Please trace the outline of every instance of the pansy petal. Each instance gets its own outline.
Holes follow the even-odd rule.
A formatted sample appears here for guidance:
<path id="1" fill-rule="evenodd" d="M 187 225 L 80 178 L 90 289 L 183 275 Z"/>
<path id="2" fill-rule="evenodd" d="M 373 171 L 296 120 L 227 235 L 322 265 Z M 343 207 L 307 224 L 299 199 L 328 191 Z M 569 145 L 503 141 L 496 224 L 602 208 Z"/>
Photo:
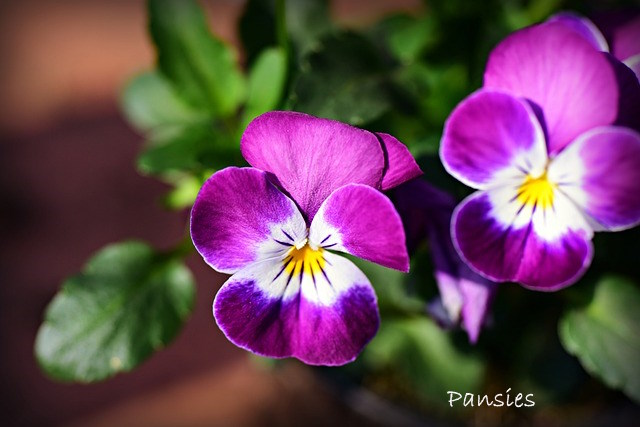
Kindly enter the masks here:
<path id="1" fill-rule="evenodd" d="M 253 264 L 233 275 L 219 291 L 214 302 L 214 316 L 219 326 L 229 340 L 238 346 L 260 355 L 276 358 L 295 357 L 308 364 L 317 365 L 341 365 L 354 360 L 366 344 L 373 338 L 380 324 L 376 296 L 366 276 L 349 260 L 323 250 L 323 268 L 306 271 L 302 266 L 300 273 L 283 271 L 283 260 L 270 260 Z"/>
<path id="2" fill-rule="evenodd" d="M 632 227 L 640 223 L 640 134 L 627 128 L 608 126 L 594 129 L 580 136 L 552 161 L 549 170 L 549 178 L 558 183 L 558 188 L 585 211 L 593 219 L 601 226 L 597 229 L 616 231 Z"/>
<path id="3" fill-rule="evenodd" d="M 608 34 L 611 40 L 611 53 L 620 60 L 625 62 L 629 59 L 640 54 L 640 13 L 636 10 L 632 16 L 625 14 L 622 21 L 612 22 L 605 24 L 605 30 Z"/>
<path id="4" fill-rule="evenodd" d="M 394 137 L 388 134 L 382 133 L 377 133 L 385 153 L 386 164 L 381 186 L 381 190 L 385 191 L 395 187 L 405 182 L 422 175 L 422 172 L 406 146 Z"/>
<path id="5" fill-rule="evenodd" d="M 400 217 L 390 200 L 384 194 L 368 186 L 357 184 L 349 184 L 333 192 L 323 203 L 311 225 L 309 233 L 309 241 L 312 246 L 322 247 L 334 251 L 342 251 L 387 267 L 407 272 L 409 268 L 409 259 L 405 243 L 405 235 Z"/>
<path id="6" fill-rule="evenodd" d="M 527 103 L 507 94 L 490 90 L 481 89 L 465 99 L 455 108 L 446 122 L 440 148 L 440 157 L 448 172 L 462 182 L 471 187 L 482 189 L 522 173 L 538 174 L 543 171 L 547 161 L 547 157 L 543 131 L 534 113 Z"/>
<path id="7" fill-rule="evenodd" d="M 547 22 L 556 22 L 562 24 L 576 32 L 592 45 L 597 50 L 605 52 L 609 52 L 609 46 L 604 36 L 592 21 L 587 18 L 571 12 L 561 12 L 549 18 Z"/>
<path id="8" fill-rule="evenodd" d="M 528 99 L 535 103 L 543 111 L 548 138 L 549 153 L 557 153 L 580 134 L 595 126 L 611 124 L 616 119 L 619 94 L 615 74 L 605 55 L 594 49 L 592 45 L 573 30 L 560 23 L 549 22 L 515 32 L 499 44 L 490 54 L 484 77 L 484 87 L 508 91 L 514 95 Z"/>
<path id="9" fill-rule="evenodd" d="M 374 134 L 337 121 L 319 118 L 300 113 L 275 111 L 266 113 L 256 118 L 249 124 L 242 137 L 241 150 L 244 157 L 251 165 L 274 175 L 277 182 L 297 203 L 306 219 L 310 223 L 321 204 L 334 190 L 346 184 L 353 183 L 363 184 L 378 188 L 381 183 L 385 160 L 381 145 Z"/>
<path id="10" fill-rule="evenodd" d="M 295 204 L 268 180 L 266 173 L 252 168 L 243 168 L 229 167 L 214 174 L 204 183 L 194 203 L 191 213 L 191 235 L 194 245 L 205 261 L 217 271 L 231 274 L 255 261 L 281 255 L 293 245 L 306 239 L 306 224 Z"/>
<path id="11" fill-rule="evenodd" d="M 592 231 L 573 203 L 559 192 L 554 193 L 553 208 L 545 208 L 520 204 L 514 197 L 516 189 L 505 187 L 471 195 L 457 207 L 452 219 L 452 235 L 456 248 L 464 260 L 475 270 L 493 281 L 514 281 L 534 290 L 553 291 L 574 283 L 584 272 L 590 263 L 593 251 L 591 241 Z"/>
<path id="12" fill-rule="evenodd" d="M 462 323 L 464 329 L 467 333 L 471 343 L 476 343 L 479 337 L 481 329 L 485 325 L 487 316 L 490 311 L 492 303 L 498 288 L 498 284 L 478 275 L 467 266 L 461 262 L 459 273 L 459 290 L 462 296 L 463 302 L 461 311 Z"/>

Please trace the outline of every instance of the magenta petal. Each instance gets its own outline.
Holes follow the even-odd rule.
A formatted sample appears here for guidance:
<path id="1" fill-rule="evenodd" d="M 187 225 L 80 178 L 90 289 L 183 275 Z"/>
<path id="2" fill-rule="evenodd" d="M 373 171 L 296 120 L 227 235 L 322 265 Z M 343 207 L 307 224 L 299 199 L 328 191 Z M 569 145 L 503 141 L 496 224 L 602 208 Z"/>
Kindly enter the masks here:
<path id="1" fill-rule="evenodd" d="M 260 355 L 277 358 L 295 357 L 308 364 L 317 365 L 341 365 L 353 361 L 378 330 L 379 323 L 376 296 L 368 280 L 360 270 L 347 259 L 327 252 L 325 256 L 327 262 L 324 275 L 319 275 L 313 280 L 306 276 L 291 278 L 277 272 L 281 267 L 277 261 L 264 261 L 242 270 L 230 278 L 220 290 L 214 302 L 214 316 L 219 326 L 229 340 L 238 346 Z"/>
<path id="2" fill-rule="evenodd" d="M 485 89 L 481 89 L 463 100 L 453 111 L 446 122 L 440 148 L 440 157 L 447 171 L 468 186 L 481 189 L 509 178 L 516 174 L 529 173 L 538 174 L 543 171 L 547 160 L 546 148 L 542 129 L 533 112 L 527 103 L 507 94 Z"/>
<path id="3" fill-rule="evenodd" d="M 490 54 L 484 77 L 484 87 L 508 91 L 515 96 L 527 98 L 539 106 L 543 112 L 547 131 L 549 152 L 557 153 L 580 134 L 595 126 L 611 124 L 617 116 L 618 92 L 615 74 L 605 55 L 594 49 L 592 45 L 574 31 L 559 23 L 550 22 L 517 31 L 501 42 Z"/>
<path id="4" fill-rule="evenodd" d="M 294 199 L 310 223 L 321 204 L 334 190 L 346 184 L 353 183 L 365 184 L 377 188 L 381 183 L 385 160 L 382 148 L 374 134 L 337 121 L 319 118 L 296 112 L 272 111 L 259 116 L 250 123 L 242 136 L 241 151 L 246 160 L 254 167 L 272 173 L 281 187 Z"/>
<path id="5" fill-rule="evenodd" d="M 218 271 L 226 273 L 232 273 L 255 261 L 281 254 L 292 246 L 306 237 L 306 225 L 295 204 L 267 179 L 266 173 L 252 168 L 241 168 L 229 167 L 214 174 L 205 182 L 194 203 L 191 213 L 191 237 L 196 248 L 208 264 Z"/>
<path id="6" fill-rule="evenodd" d="M 551 162 L 549 173 L 550 179 L 559 183 L 558 188 L 576 203 L 605 230 L 615 231 L 632 227 L 640 223 L 640 134 L 627 128 L 609 126 L 595 129 L 582 135 Z"/>
<path id="7" fill-rule="evenodd" d="M 584 17 L 571 12 L 561 12 L 550 17 L 547 22 L 555 22 L 560 23 L 573 30 L 581 36 L 593 46 L 597 50 L 605 52 L 609 52 L 609 47 L 604 36 L 592 21 Z"/>
<path id="8" fill-rule="evenodd" d="M 635 16 L 625 22 L 619 23 L 612 28 L 608 28 L 611 40 L 611 53 L 617 58 L 622 61 L 625 61 L 630 58 L 640 54 L 640 13 L 636 10 Z"/>
<path id="9" fill-rule="evenodd" d="M 357 184 L 351 184 L 340 188 L 332 193 L 322 205 L 310 227 L 310 244 L 331 250 L 342 251 L 379 264 L 383 266 L 406 272 L 409 270 L 409 259 L 405 243 L 405 235 L 400 217 L 390 200 L 382 193 L 368 186 Z"/>
<path id="10" fill-rule="evenodd" d="M 387 165 L 382 179 L 381 190 L 385 191 L 397 186 L 405 182 L 422 175 L 422 172 L 406 146 L 394 137 L 388 134 L 382 133 L 377 133 L 386 155 Z"/>
<path id="11" fill-rule="evenodd" d="M 488 192 L 477 192 L 469 197 L 457 207 L 452 220 L 452 234 L 457 250 L 470 266 L 480 273 L 494 281 L 514 281 L 532 289 L 544 291 L 558 290 L 575 282 L 589 266 L 593 253 L 590 230 L 582 223 L 581 214 L 571 209 L 571 202 L 565 200 L 560 205 L 561 195 L 556 195 L 553 210 L 549 209 L 545 212 L 541 209 L 534 213 L 538 217 L 523 221 L 518 218 L 513 219 L 513 224 L 506 223 L 498 207 L 492 202 Z"/>

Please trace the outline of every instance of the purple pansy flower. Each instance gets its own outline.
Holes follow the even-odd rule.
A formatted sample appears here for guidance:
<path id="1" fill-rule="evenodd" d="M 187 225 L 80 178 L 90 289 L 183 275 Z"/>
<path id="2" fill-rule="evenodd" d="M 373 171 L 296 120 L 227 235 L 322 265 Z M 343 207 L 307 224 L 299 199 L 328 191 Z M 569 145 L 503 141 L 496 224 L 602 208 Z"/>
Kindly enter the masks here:
<path id="1" fill-rule="evenodd" d="M 560 23 L 551 22 L 521 30 L 509 36 L 491 52 L 484 78 L 484 87 L 461 102 L 446 122 L 439 154 L 448 172 L 467 185 L 478 190 L 457 207 L 452 219 L 452 234 L 457 251 L 472 268 L 494 281 L 516 281 L 528 288 L 551 291 L 574 283 L 590 264 L 593 251 L 591 240 L 594 231 L 618 231 L 640 223 L 640 134 L 630 129 L 610 125 L 617 117 L 618 88 L 613 66 L 606 57 L 575 31 Z"/>
<path id="2" fill-rule="evenodd" d="M 481 329 L 484 324 L 498 285 L 475 273 L 461 260 L 453 245 L 450 232 L 450 222 L 452 213 L 456 205 L 455 199 L 450 195 L 432 186 L 424 180 L 414 179 L 400 186 L 393 191 L 393 197 L 404 224 L 406 232 L 408 249 L 411 253 L 425 238 L 429 238 L 429 245 L 434 266 L 434 273 L 440 296 L 429 304 L 428 311 L 443 327 L 451 327 L 460 324 L 468 335 L 470 342 L 477 342 Z"/>
<path id="3" fill-rule="evenodd" d="M 332 252 L 345 252 L 390 268 L 408 272 L 409 263 L 401 220 L 389 199 L 378 190 L 386 190 L 420 174 L 420 170 L 405 146 L 390 135 L 376 134 L 335 121 L 292 112 L 269 112 L 250 123 L 242 137 L 241 152 L 252 168 L 227 168 L 216 173 L 205 182 L 196 199 L 191 214 L 191 235 L 196 248 L 207 263 L 217 271 L 232 275 L 218 292 L 213 305 L 214 315 L 219 327 L 234 344 L 258 354 L 274 358 L 295 357 L 309 364 L 339 365 L 352 361 L 376 333 L 379 323 L 376 295 L 366 276 L 349 260 Z"/>

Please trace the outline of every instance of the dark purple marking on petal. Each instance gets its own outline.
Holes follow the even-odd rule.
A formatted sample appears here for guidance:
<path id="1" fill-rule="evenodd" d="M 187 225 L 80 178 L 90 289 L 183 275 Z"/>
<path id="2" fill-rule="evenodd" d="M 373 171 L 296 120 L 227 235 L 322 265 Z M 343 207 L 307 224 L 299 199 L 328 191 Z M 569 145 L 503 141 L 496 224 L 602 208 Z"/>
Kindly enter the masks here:
<path id="1" fill-rule="evenodd" d="M 370 285 L 355 285 L 339 297 L 332 306 L 321 306 L 310 302 L 300 295 L 287 301 L 266 297 L 252 279 L 233 282 L 233 277 L 219 292 L 214 303 L 214 315 L 220 328 L 235 345 L 263 356 L 276 358 L 295 357 L 308 364 L 334 366 L 341 365 L 353 361 L 368 342 L 373 338 L 380 324 L 375 295 Z"/>

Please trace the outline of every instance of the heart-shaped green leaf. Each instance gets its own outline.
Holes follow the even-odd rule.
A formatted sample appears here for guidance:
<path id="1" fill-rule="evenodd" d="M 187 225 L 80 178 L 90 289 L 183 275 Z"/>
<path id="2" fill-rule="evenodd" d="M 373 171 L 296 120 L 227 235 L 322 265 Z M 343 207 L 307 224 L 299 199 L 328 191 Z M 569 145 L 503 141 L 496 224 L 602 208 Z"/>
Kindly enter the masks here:
<path id="1" fill-rule="evenodd" d="M 93 382 L 107 378 L 119 372 L 130 371 L 150 356 L 153 352 L 166 346 L 178 333 L 193 307 L 195 292 L 194 282 L 190 272 L 180 261 L 166 255 L 156 253 L 153 249 L 144 243 L 130 241 L 105 247 L 90 260 L 81 274 L 68 279 L 47 309 L 44 322 L 38 333 L 35 346 L 36 357 L 43 370 L 53 378 L 63 381 Z"/>

